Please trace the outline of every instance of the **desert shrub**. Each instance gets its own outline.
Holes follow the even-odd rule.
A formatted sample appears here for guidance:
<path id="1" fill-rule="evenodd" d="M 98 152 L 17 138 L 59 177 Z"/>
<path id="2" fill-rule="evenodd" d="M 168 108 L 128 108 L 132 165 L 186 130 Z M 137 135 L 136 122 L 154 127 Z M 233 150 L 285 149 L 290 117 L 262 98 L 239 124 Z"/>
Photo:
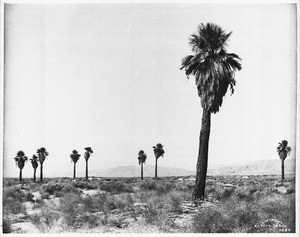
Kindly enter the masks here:
<path id="1" fill-rule="evenodd" d="M 170 182 L 159 182 L 156 189 L 157 190 L 157 194 L 160 195 L 166 194 L 172 190 L 173 189 L 175 189 L 175 183 L 173 182 L 174 183 Z"/>
<path id="2" fill-rule="evenodd" d="M 232 220 L 231 220 L 230 216 L 226 215 L 226 212 L 220 208 L 216 207 L 206 207 L 202 209 L 201 210 L 201 211 L 194 216 L 192 220 L 193 224 L 193 231 L 197 233 L 228 233 L 232 232 L 233 226 Z"/>
<path id="3" fill-rule="evenodd" d="M 143 213 L 143 216 L 145 220 L 147 223 L 156 225 L 161 226 L 165 224 L 166 224 L 167 221 L 169 221 L 168 214 L 165 208 L 164 207 L 166 206 L 167 202 L 167 200 L 161 196 L 152 196 L 147 200 L 145 209 Z"/>
<path id="4" fill-rule="evenodd" d="M 52 209 L 54 208 L 47 206 L 43 206 L 40 213 L 37 213 L 30 216 L 29 218 L 32 224 L 37 227 L 40 231 L 45 233 L 50 231 L 51 229 L 59 219 L 59 214 Z"/>
<path id="5" fill-rule="evenodd" d="M 100 185 L 100 189 L 111 193 L 112 194 L 116 194 L 126 192 L 133 192 L 133 188 L 128 184 L 118 181 L 108 181 L 110 182 L 105 182 Z"/>
<path id="6" fill-rule="evenodd" d="M 143 190 L 155 190 L 157 189 L 157 185 L 155 181 L 150 179 L 145 179 L 147 180 L 143 180 L 140 185 L 140 189 Z"/>
<path id="7" fill-rule="evenodd" d="M 64 223 L 70 228 L 74 229 L 78 227 L 78 222 L 77 224 L 76 220 L 78 216 L 82 211 L 82 200 L 80 196 L 80 195 L 73 193 L 67 193 L 67 194 L 63 196 L 60 200 L 60 209 L 62 213 Z"/>
<path id="8" fill-rule="evenodd" d="M 146 179 L 148 180 L 144 180 L 140 185 L 140 189 L 143 190 L 156 190 L 158 195 L 162 195 L 167 193 L 171 191 L 173 189 L 175 189 L 175 183 L 173 182 L 165 181 L 165 182 L 162 180 L 154 180 Z"/>
<path id="9" fill-rule="evenodd" d="M 56 192 L 57 192 L 61 191 L 64 187 L 64 185 L 59 183 L 53 182 L 55 181 L 51 181 L 41 186 L 41 190 L 46 192 L 50 195 L 52 195 Z"/>
<path id="10" fill-rule="evenodd" d="M 25 200 L 30 202 L 34 202 L 33 198 L 34 196 L 32 193 L 28 192 L 27 192 L 25 196 Z"/>
<path id="11" fill-rule="evenodd" d="M 224 200 L 230 198 L 234 192 L 235 188 L 236 187 L 223 187 L 220 183 L 216 183 L 213 188 L 211 186 L 208 193 L 213 193 L 214 198 L 218 200 Z"/>
<path id="12" fill-rule="evenodd" d="M 261 209 L 260 215 L 263 220 L 275 219 L 287 225 L 290 230 L 291 228 L 291 232 L 295 232 L 295 197 L 294 193 L 293 194 L 283 196 L 279 195 L 274 195 L 262 198 L 258 203 L 258 207 Z"/>
<path id="13" fill-rule="evenodd" d="M 11 213 L 14 214 L 22 213 L 26 212 L 26 208 L 23 204 L 23 201 L 25 201 L 25 193 L 18 187 L 10 187 L 8 188 L 4 188 L 3 193 L 3 210 L 5 214 Z"/>
<path id="14" fill-rule="evenodd" d="M 50 197 L 49 193 L 44 190 L 42 190 L 40 191 L 41 199 L 49 199 Z"/>
<path id="15" fill-rule="evenodd" d="M 177 183 L 174 188 L 175 190 L 180 191 L 190 192 L 191 190 L 191 189 L 186 183 L 180 182 L 181 183 Z"/>
<path id="16" fill-rule="evenodd" d="M 253 193 L 257 190 L 253 188 L 253 189 L 245 187 L 237 187 L 235 190 L 235 195 L 241 199 L 247 201 L 253 201 L 254 198 Z"/>
<path id="17" fill-rule="evenodd" d="M 9 188 L 4 188 L 3 193 L 3 200 L 5 201 L 6 198 L 11 198 L 16 201 L 24 201 L 25 199 L 25 194 L 21 189 L 20 187 L 7 187 Z"/>
<path id="18" fill-rule="evenodd" d="M 98 187 L 97 185 L 86 181 L 77 181 L 72 184 L 72 185 L 77 188 L 84 189 L 89 189 L 87 190 L 93 189 L 97 189 Z"/>
<path id="19" fill-rule="evenodd" d="M 93 213 L 96 212 L 96 204 L 95 197 L 91 196 L 89 196 L 82 198 L 82 201 L 81 201 L 84 206 L 84 210 L 87 212 Z"/>
<path id="20" fill-rule="evenodd" d="M 67 193 L 75 193 L 77 194 L 81 193 L 81 190 L 80 190 L 72 185 L 70 184 L 65 184 L 61 190 L 53 192 L 55 193 L 53 194 L 57 197 L 61 197 Z"/>
<path id="21" fill-rule="evenodd" d="M 259 214 L 259 209 L 253 203 L 245 201 L 236 200 L 232 199 L 234 200 L 229 200 L 226 204 L 225 202 L 226 207 L 226 211 L 230 217 L 233 223 L 233 229 L 232 231 L 236 232 L 236 230 L 242 230 L 245 232 L 254 232 L 254 226 L 258 224 L 260 220 Z"/>
<path id="22" fill-rule="evenodd" d="M 181 205 L 183 200 L 184 200 L 181 194 L 177 192 L 171 192 L 169 195 L 171 206 L 171 211 L 175 212 L 180 213 L 182 212 L 182 208 Z"/>
<path id="23" fill-rule="evenodd" d="M 6 217 L 4 217 L 2 223 L 3 233 L 10 233 L 14 230 L 12 230 L 11 221 Z"/>
<path id="24" fill-rule="evenodd" d="M 101 219 L 98 217 L 88 212 L 81 212 L 83 213 L 79 213 L 76 218 L 76 225 L 78 228 L 80 227 L 87 228 L 85 227 L 92 228 L 99 226 L 101 223 Z"/>
<path id="25" fill-rule="evenodd" d="M 107 224 L 108 219 L 110 212 L 114 207 L 113 201 L 112 201 L 107 194 L 100 194 L 94 197 L 97 197 L 96 202 L 97 208 L 102 212 L 104 216 L 102 220 L 101 220 L 103 224 Z"/>

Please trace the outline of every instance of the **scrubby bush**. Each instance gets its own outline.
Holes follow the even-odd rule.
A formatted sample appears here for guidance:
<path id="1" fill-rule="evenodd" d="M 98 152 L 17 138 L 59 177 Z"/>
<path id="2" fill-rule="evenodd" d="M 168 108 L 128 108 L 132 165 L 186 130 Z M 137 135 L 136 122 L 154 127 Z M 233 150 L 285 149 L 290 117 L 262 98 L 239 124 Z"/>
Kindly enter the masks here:
<path id="1" fill-rule="evenodd" d="M 143 190 L 155 190 L 157 189 L 157 185 L 155 181 L 150 179 L 145 179 L 147 180 L 143 180 L 140 185 L 140 189 Z"/>
<path id="2" fill-rule="evenodd" d="M 65 184 L 61 190 L 53 192 L 55 193 L 53 194 L 57 197 L 61 197 L 66 194 L 69 193 L 74 193 L 78 194 L 82 192 L 81 190 L 77 188 L 70 184 Z"/>
<path id="3" fill-rule="evenodd" d="M 34 202 L 33 197 L 34 199 L 34 195 L 32 193 L 28 192 L 27 192 L 25 196 L 25 200 L 29 202 Z"/>
<path id="4" fill-rule="evenodd" d="M 131 185 L 118 181 L 110 181 L 108 182 L 104 182 L 100 184 L 100 189 L 104 191 L 106 191 L 112 194 L 115 194 L 127 192 L 128 193 L 133 192 L 133 189 Z"/>
<path id="5" fill-rule="evenodd" d="M 229 216 L 228 216 L 222 211 L 225 211 L 217 207 L 207 207 L 202 209 L 201 210 L 201 211 L 193 217 L 193 231 L 199 233 L 227 233 L 232 232 L 232 225 L 233 225 L 232 221 Z"/>
<path id="6" fill-rule="evenodd" d="M 181 205 L 184 199 L 183 200 L 182 194 L 174 191 L 175 192 L 171 192 L 169 195 L 171 206 L 171 211 L 175 212 L 180 213 L 182 212 L 182 208 Z"/>
<path id="7" fill-rule="evenodd" d="M 54 182 L 55 181 L 51 181 L 41 186 L 42 191 L 44 191 L 48 193 L 49 195 L 53 195 L 56 191 L 57 192 L 61 191 L 64 187 L 64 185 L 63 184 Z"/>
<path id="8" fill-rule="evenodd" d="M 45 233 L 50 231 L 51 229 L 59 219 L 59 214 L 51 207 L 47 206 L 43 206 L 40 213 L 37 213 L 30 216 L 29 218 L 32 224 L 37 227 L 40 231 Z"/>
<path id="9" fill-rule="evenodd" d="M 5 214 L 11 213 L 14 214 L 22 213 L 26 212 L 26 209 L 24 205 L 23 206 L 23 201 L 25 201 L 25 193 L 18 187 L 10 187 L 6 188 L 6 186 L 3 191 L 3 210 Z"/>
<path id="10" fill-rule="evenodd" d="M 78 227 L 78 223 L 76 221 L 77 217 L 82 211 L 82 201 L 81 197 L 77 194 L 73 193 L 67 193 L 67 194 L 63 196 L 60 200 L 60 209 L 62 213 L 64 223 L 70 228 L 75 229 Z"/>
<path id="11" fill-rule="evenodd" d="M 176 186 L 174 181 L 172 182 L 160 180 L 154 180 L 146 179 L 148 180 L 144 180 L 140 185 L 140 189 L 143 190 L 156 190 L 158 195 L 162 195 L 167 193 L 174 189 L 175 189 Z"/>
<path id="12" fill-rule="evenodd" d="M 161 196 L 152 196 L 147 200 L 146 204 L 145 209 L 143 213 L 143 216 L 146 222 L 147 223 L 159 226 L 170 225 L 168 222 L 172 221 L 171 220 L 168 215 L 165 208 L 167 204 L 167 199 Z"/>
<path id="13" fill-rule="evenodd" d="M 279 195 L 274 195 L 267 197 L 262 198 L 257 204 L 261 211 L 260 216 L 261 214 L 261 219 L 266 220 L 271 219 L 275 219 L 287 225 L 290 230 L 291 228 L 291 232 L 295 232 L 295 197 L 294 193 L 293 194 L 283 196 Z"/>
<path id="14" fill-rule="evenodd" d="M 77 181 L 71 184 L 73 185 L 73 186 L 77 188 L 84 189 L 89 189 L 87 190 L 93 189 L 97 189 L 98 187 L 97 185 L 86 181 Z"/>

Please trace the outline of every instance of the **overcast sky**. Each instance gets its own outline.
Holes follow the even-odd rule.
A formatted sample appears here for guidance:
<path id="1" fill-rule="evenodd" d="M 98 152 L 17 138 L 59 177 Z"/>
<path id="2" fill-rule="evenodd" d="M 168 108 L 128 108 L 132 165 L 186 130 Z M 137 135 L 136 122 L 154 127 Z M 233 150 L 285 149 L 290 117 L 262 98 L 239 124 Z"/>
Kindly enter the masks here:
<path id="1" fill-rule="evenodd" d="M 228 52 L 234 52 L 242 58 L 243 69 L 236 73 L 236 85 L 234 95 L 227 94 L 219 113 L 212 115 L 209 155 L 209 167 L 220 165 L 264 159 L 278 159 L 276 147 L 282 139 L 287 139 L 293 150 L 291 158 L 295 155 L 296 111 L 296 4 L 253 4 L 249 5 L 217 4 L 86 4 L 50 5 L 11 4 L 5 6 L 5 93 L 4 176 L 18 176 L 18 170 L 13 159 L 18 151 L 22 149 L 29 158 L 43 145 L 50 153 L 44 165 L 44 175 L 49 177 L 54 170 L 64 176 L 72 175 L 70 155 L 74 148 L 83 156 L 85 146 L 91 146 L 94 151 L 89 163 L 91 169 L 112 167 L 120 165 L 138 165 L 137 154 L 142 149 L 148 154 L 147 165 L 154 164 L 153 144 L 162 143 L 165 149 L 165 156 L 159 159 L 159 166 L 179 167 L 194 170 L 196 165 L 202 111 L 193 76 L 188 82 L 184 71 L 180 71 L 181 59 L 192 52 L 187 40 L 200 23 L 212 22 L 219 25 L 227 32 L 233 32 L 228 44 Z M 23 171 L 24 177 L 32 177 L 32 164 L 27 163 Z M 84 160 L 82 156 L 77 165 L 77 170 L 84 170 Z"/>

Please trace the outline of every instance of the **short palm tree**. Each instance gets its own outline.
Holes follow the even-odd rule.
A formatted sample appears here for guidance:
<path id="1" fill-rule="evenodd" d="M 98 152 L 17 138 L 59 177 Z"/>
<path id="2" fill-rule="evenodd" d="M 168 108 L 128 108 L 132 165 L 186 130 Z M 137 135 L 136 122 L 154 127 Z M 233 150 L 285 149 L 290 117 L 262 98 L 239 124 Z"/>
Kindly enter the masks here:
<path id="1" fill-rule="evenodd" d="M 35 155 L 33 155 L 31 159 L 30 158 L 32 166 L 34 170 L 33 179 L 34 182 L 36 182 L 36 170 L 38 166 L 38 157 Z"/>
<path id="2" fill-rule="evenodd" d="M 143 165 L 146 161 L 147 155 L 143 150 L 140 150 L 138 154 L 139 165 L 141 165 L 141 178 L 143 181 Z"/>
<path id="3" fill-rule="evenodd" d="M 93 153 L 93 151 L 91 147 L 88 147 L 84 148 L 86 151 L 84 155 L 84 157 L 86 161 L 86 180 L 88 180 L 88 161 L 90 157 L 91 153 Z"/>
<path id="4" fill-rule="evenodd" d="M 153 146 L 153 149 L 155 157 L 155 178 L 157 178 L 157 162 L 158 158 L 162 156 L 162 158 L 165 152 L 163 148 L 163 145 L 160 143 L 159 143 L 155 146 Z"/>
<path id="5" fill-rule="evenodd" d="M 41 147 L 41 148 L 37 150 L 38 162 L 39 160 L 40 166 L 40 181 L 43 182 L 43 164 L 46 158 L 49 154 L 45 148 L 43 147 Z"/>
<path id="6" fill-rule="evenodd" d="M 208 159 L 208 151 L 211 120 L 211 113 L 215 113 L 219 111 L 228 88 L 230 88 L 232 95 L 233 93 L 236 82 L 234 78 L 236 70 L 241 70 L 240 57 L 233 53 L 228 53 L 225 48 L 228 40 L 232 32 L 227 34 L 222 28 L 217 25 L 210 23 L 205 24 L 207 25 L 201 24 L 198 26 L 197 33 L 192 34 L 189 41 L 193 54 L 187 56 L 182 59 L 182 65 L 181 69 L 184 69 L 187 76 L 193 75 L 195 78 L 198 94 L 201 100 L 201 105 L 203 110 L 202 115 L 202 122 L 199 141 L 199 147 L 195 185 L 193 195 L 195 199 L 203 199 L 204 195 L 207 171 Z"/>
<path id="7" fill-rule="evenodd" d="M 73 151 L 70 156 L 71 159 L 74 164 L 73 175 L 74 180 L 76 177 L 76 164 L 79 159 L 81 155 L 76 151 L 78 150 L 73 150 Z"/>
<path id="8" fill-rule="evenodd" d="M 288 141 L 286 140 L 282 140 L 279 144 L 277 148 L 277 151 L 282 163 L 281 166 L 282 182 L 284 181 L 284 162 L 287 156 L 288 154 L 289 156 L 292 150 L 290 146 L 288 146 Z"/>
<path id="9" fill-rule="evenodd" d="M 20 171 L 19 172 L 19 180 L 21 183 L 22 179 L 22 169 L 24 168 L 25 164 L 25 162 L 29 159 L 24 155 L 26 154 L 22 151 L 18 151 L 16 157 L 14 158 L 17 166 L 18 166 L 18 167 Z"/>

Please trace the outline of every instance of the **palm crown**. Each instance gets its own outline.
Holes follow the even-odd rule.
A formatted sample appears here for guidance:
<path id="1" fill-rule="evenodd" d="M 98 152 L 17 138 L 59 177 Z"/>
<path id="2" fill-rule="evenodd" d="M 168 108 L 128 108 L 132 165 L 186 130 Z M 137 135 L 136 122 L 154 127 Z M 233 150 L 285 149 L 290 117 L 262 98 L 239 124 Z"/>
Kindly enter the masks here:
<path id="1" fill-rule="evenodd" d="M 25 164 L 25 162 L 29 159 L 24 155 L 26 154 L 22 151 L 19 151 L 14 159 L 15 159 L 16 163 L 16 164 L 20 169 L 24 169 L 23 168 Z"/>
<path id="2" fill-rule="evenodd" d="M 160 143 L 159 143 L 155 146 L 153 146 L 154 153 L 157 160 L 160 156 L 163 156 L 165 152 L 163 148 L 163 145 Z"/>
<path id="3" fill-rule="evenodd" d="M 87 147 L 83 149 L 87 150 L 86 151 L 84 155 L 85 160 L 88 160 L 90 157 L 90 153 L 93 153 L 93 151 L 91 147 Z"/>
<path id="4" fill-rule="evenodd" d="M 32 167 L 35 169 L 38 167 L 38 157 L 35 155 L 34 154 L 30 160 L 31 160 Z"/>
<path id="5" fill-rule="evenodd" d="M 37 150 L 38 158 L 38 160 L 41 162 L 39 163 L 43 163 L 44 162 L 46 158 L 49 154 L 45 148 L 43 147 L 41 147 L 41 148 Z"/>
<path id="6" fill-rule="evenodd" d="M 285 159 L 287 156 L 288 155 L 291 153 L 291 148 L 292 147 L 288 146 L 288 141 L 286 140 L 282 140 L 279 144 L 277 148 L 278 156 L 279 154 L 280 159 L 285 160 Z"/>
<path id="7" fill-rule="evenodd" d="M 70 157 L 72 161 L 72 162 L 77 163 L 77 162 L 79 159 L 81 155 L 76 151 L 78 150 L 73 150 L 73 151 L 70 156 Z"/>
<path id="8" fill-rule="evenodd" d="M 227 53 L 226 48 L 225 50 L 226 43 L 232 32 L 227 34 L 218 26 L 209 22 L 206 25 L 202 24 L 198 26 L 198 31 L 190 36 L 189 43 L 192 48 L 193 55 L 189 55 L 182 59 L 182 65 L 181 69 L 185 68 L 185 72 L 188 78 L 191 75 L 195 76 L 196 83 L 199 97 L 201 98 L 201 105 L 203 109 L 208 110 L 213 113 L 218 112 L 223 101 L 223 97 L 226 93 L 229 86 L 232 94 L 234 93 L 234 87 L 236 83 L 234 76 L 234 71 L 242 69 L 239 56 L 233 53 Z"/>
<path id="9" fill-rule="evenodd" d="M 138 154 L 139 165 L 143 163 L 145 163 L 147 156 L 147 154 L 142 150 L 140 150 Z"/>

